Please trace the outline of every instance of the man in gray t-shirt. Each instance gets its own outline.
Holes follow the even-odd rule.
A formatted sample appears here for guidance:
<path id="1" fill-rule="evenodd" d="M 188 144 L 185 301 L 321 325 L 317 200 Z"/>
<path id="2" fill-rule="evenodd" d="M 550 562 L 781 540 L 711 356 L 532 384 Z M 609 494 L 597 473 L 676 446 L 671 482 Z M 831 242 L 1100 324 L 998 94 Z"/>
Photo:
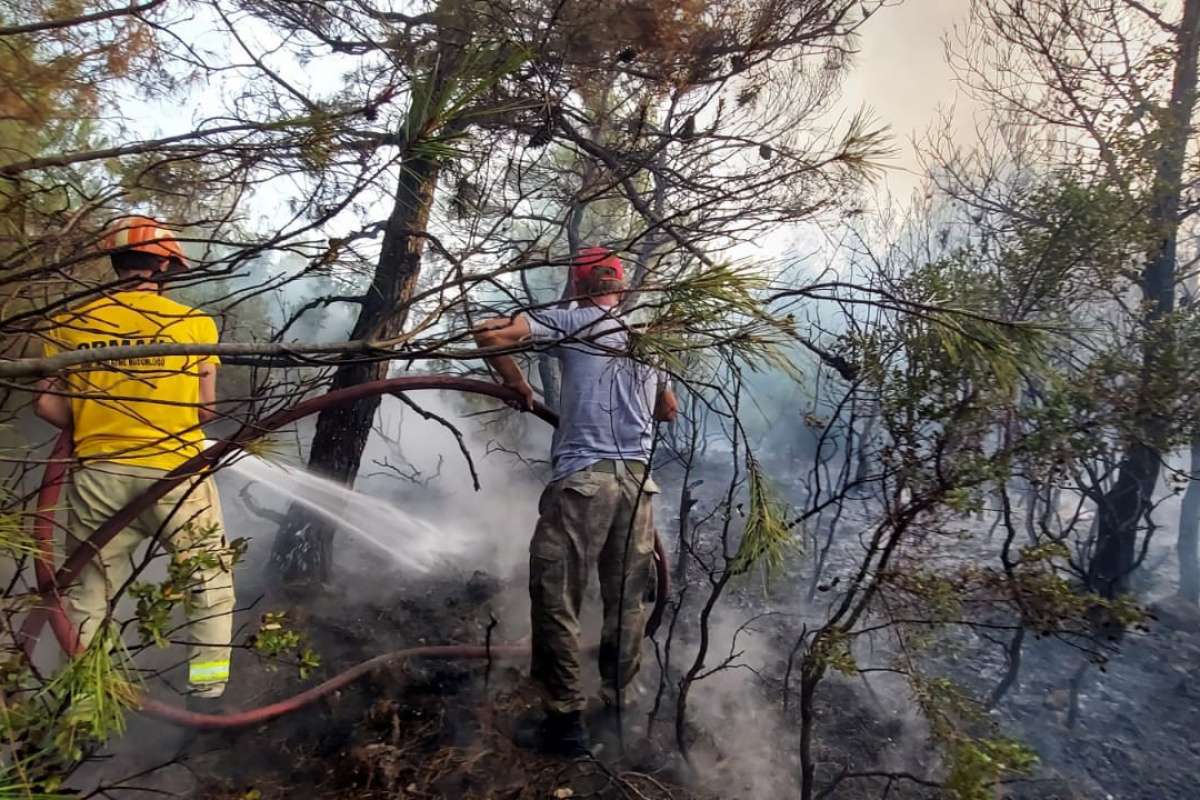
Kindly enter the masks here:
<path id="1" fill-rule="evenodd" d="M 548 351 L 561 363 L 560 424 L 555 433 L 552 450 L 553 480 L 558 480 L 602 460 L 624 460 L 648 463 L 654 424 L 653 411 L 661 378 L 658 371 L 623 355 L 628 349 L 628 333 L 613 313 L 614 309 L 589 303 L 576 308 L 529 311 L 527 315 L 530 342 L 551 344 Z"/>
<path id="2" fill-rule="evenodd" d="M 584 592 L 593 569 L 598 572 L 605 611 L 599 657 L 604 708 L 615 709 L 622 701 L 622 693 L 639 669 L 642 638 L 653 573 L 654 529 L 650 495 L 658 491 L 648 472 L 655 420 L 671 421 L 678 405 L 664 377 L 655 369 L 629 358 L 629 334 L 618 313 L 624 277 L 621 261 L 605 248 L 584 248 L 573 260 L 571 275 L 573 294 L 581 299 L 577 308 L 533 311 L 484 323 L 474 333 L 480 347 L 506 347 L 526 342 L 541 343 L 561 362 L 560 421 L 552 446 L 553 475 L 539 503 L 539 520 L 530 546 L 530 579 L 532 642 L 531 676 L 543 694 L 547 717 L 528 743 L 550 752 L 572 756 L 587 754 L 587 735 L 582 722 L 583 708 L 580 614 Z M 534 392 L 510 355 L 488 358 L 506 385 L 517 391 L 531 408 Z"/>

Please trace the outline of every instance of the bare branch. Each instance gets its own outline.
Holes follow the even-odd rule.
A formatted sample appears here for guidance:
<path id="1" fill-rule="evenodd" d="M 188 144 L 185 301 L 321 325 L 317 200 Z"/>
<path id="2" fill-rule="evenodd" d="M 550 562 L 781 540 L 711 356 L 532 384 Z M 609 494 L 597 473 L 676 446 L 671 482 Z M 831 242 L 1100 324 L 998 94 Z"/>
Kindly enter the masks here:
<path id="1" fill-rule="evenodd" d="M 167 0 L 150 0 L 142 5 L 130 5 L 124 8 L 116 8 L 64 19 L 47 20 L 42 22 L 0 28 L 0 37 L 32 33 L 82 25 L 122 16 L 134 16 L 164 4 Z"/>

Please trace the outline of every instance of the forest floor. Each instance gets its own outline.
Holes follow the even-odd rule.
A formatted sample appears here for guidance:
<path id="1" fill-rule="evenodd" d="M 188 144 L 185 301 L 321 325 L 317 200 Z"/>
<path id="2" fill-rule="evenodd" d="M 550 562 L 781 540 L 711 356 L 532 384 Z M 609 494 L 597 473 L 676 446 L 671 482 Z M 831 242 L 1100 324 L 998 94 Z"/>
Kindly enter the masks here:
<path id="1" fill-rule="evenodd" d="M 645 720 L 654 698 L 652 689 L 629 714 L 630 729 L 622 757 L 610 742 L 592 761 L 574 763 L 532 754 L 512 742 L 513 727 L 536 706 L 523 661 L 412 661 L 385 668 L 297 714 L 233 733 L 201 733 L 190 738 L 162 723 L 135 716 L 129 732 L 88 777 L 111 785 L 105 796 L 120 798 L 157 793 L 208 800 L 371 800 L 386 798 L 461 798 L 465 800 L 532 800 L 536 798 L 626 798 L 630 800 L 725 800 L 788 796 L 782 788 L 794 784 L 795 730 L 784 733 L 766 753 L 758 743 L 755 763 L 742 763 L 745 743 L 711 720 L 688 728 L 698 769 L 690 772 L 676 753 L 672 711 L 667 707 L 647 738 Z M 236 710 L 261 705 L 380 653 L 417 644 L 484 642 L 495 615 L 507 615 L 503 593 L 485 576 L 479 573 L 407 583 L 379 601 L 349 607 L 339 597 L 326 597 L 295 622 L 309 633 L 324 662 L 318 673 L 301 684 L 288 666 L 270 672 L 249 651 L 236 651 L 228 702 Z M 856 770 L 876 766 L 879 754 L 902 738 L 903 724 L 863 702 L 863 694 L 849 684 L 832 681 L 817 706 L 826 737 L 820 751 L 829 764 Z M 827 796 L 832 800 L 856 800 L 878 796 L 873 787 L 849 782 Z M 892 800 L 932 800 L 936 793 L 897 785 Z M 707 714 L 736 713 L 754 702 L 734 691 L 728 710 L 716 704 Z M 647 645 L 647 686 L 658 682 L 653 650 Z M 753 674 L 734 670 L 739 686 L 752 687 Z"/>
<path id="2" fill-rule="evenodd" d="M 102 771 L 108 779 L 158 767 L 109 791 L 111 797 L 133 797 L 150 790 L 209 800 L 373 800 L 377 798 L 619 798 L 771 798 L 794 780 L 795 710 L 772 733 L 776 749 L 752 768 L 780 772 L 776 779 L 738 778 L 739 743 L 711 722 L 690 729 L 702 770 L 688 774 L 676 755 L 671 718 L 657 724 L 650 739 L 633 734 L 622 759 L 602 752 L 595 762 L 573 764 L 528 753 L 511 742 L 513 726 L 535 706 L 520 661 L 414 661 L 387 668 L 295 715 L 236 733 L 202 733 L 189 742 L 159 723 L 139 718 Z M 1200 616 L 1164 605 L 1146 632 L 1130 635 L 1103 671 L 1090 667 L 1081 688 L 1078 723 L 1068 728 L 1069 682 L 1083 659 L 1077 650 L 1051 641 L 1030 641 L 1020 679 L 991 714 L 1005 732 L 1030 743 L 1043 761 L 1034 778 L 1005 785 L 996 797 L 1026 800 L 1193 800 L 1200 757 Z M 496 608 L 479 593 L 488 580 L 468 575 L 407 585 L 379 603 L 349 609 L 330 596 L 302 623 L 327 659 L 320 672 L 327 674 L 390 649 L 416 644 L 483 642 Z M 902 690 L 873 679 L 871 688 L 838 677 L 823 684 L 818 697 L 817 752 L 823 781 L 850 771 L 891 770 L 927 775 L 936 769 L 936 757 L 911 719 Z M 240 709 L 284 696 L 299 682 L 286 666 L 270 672 L 249 653 L 239 651 L 229 704 Z M 992 645 L 945 659 L 985 694 L 1004 668 L 1002 652 Z M 883 779 L 847 781 L 828 795 L 829 800 L 861 800 L 883 796 Z M 890 790 L 890 800 L 934 800 L 938 791 L 899 781 Z M 746 689 L 776 696 L 778 676 L 765 672 L 743 680 Z"/>
<path id="3" fill-rule="evenodd" d="M 1076 800 L 1194 800 L 1200 796 L 1200 618 L 1200 611 L 1168 599 L 1148 604 L 1152 616 L 1144 631 L 1129 631 L 1104 666 L 1088 665 L 1079 684 L 1077 716 L 1072 720 L 1071 680 L 1087 661 L 1080 651 L 1059 641 L 1027 639 L 1020 678 L 991 714 L 1009 734 L 1033 746 L 1043 762 L 1038 779 L 1021 790 L 1018 796 Z M 961 670 L 962 676 L 975 675 L 978 689 L 990 690 L 1006 666 L 1003 655 L 993 644 L 984 649 L 970 653 L 970 670 Z"/>
<path id="4" fill-rule="evenodd" d="M 525 661 L 414 660 L 385 668 L 295 714 L 251 728 L 230 732 L 204 732 L 189 738 L 157 722 L 139 717 L 102 770 L 106 779 L 154 769 L 109 791 L 113 798 L 149 791 L 212 800 L 373 800 L 377 798 L 642 798 L 652 800 L 703 798 L 703 792 L 681 788 L 674 761 L 640 740 L 624 757 L 575 762 L 543 757 L 518 748 L 512 740 L 513 727 L 536 706 L 523 674 Z M 270 670 L 249 652 L 235 652 L 235 676 L 226 697 L 231 708 L 251 708 L 313 684 L 316 679 L 390 650 L 419 644 L 484 643 L 498 603 L 504 603 L 495 581 L 479 572 L 453 580 L 443 578 L 411 582 L 377 602 L 348 608 L 338 597 L 325 597 L 293 621 L 308 633 L 324 664 L 302 685 L 288 666 Z"/>
<path id="5" fill-rule="evenodd" d="M 737 649 L 736 665 L 697 684 L 686 728 L 696 769 L 690 771 L 679 758 L 669 691 L 648 738 L 644 733 L 665 653 L 646 645 L 642 683 L 648 690 L 628 716 L 635 724 L 620 758 L 610 746 L 593 762 L 573 764 L 532 754 L 515 746 L 511 731 L 536 704 L 526 682 L 527 661 L 410 661 L 383 669 L 299 713 L 243 731 L 186 737 L 177 729 L 135 715 L 128 734 L 72 782 L 87 789 L 108 784 L 107 797 L 176 796 L 210 800 L 374 800 L 378 798 L 442 798 L 528 800 L 535 798 L 630 798 L 634 800 L 751 799 L 795 796 L 799 729 L 796 703 L 781 711 L 787 655 L 807 615 L 803 602 L 772 603 L 750 582 L 729 591 L 708 666 Z M 1020 678 L 990 715 L 1002 732 L 1032 745 L 1042 760 L 1035 776 L 998 787 L 995 800 L 1195 800 L 1200 797 L 1200 612 L 1161 602 L 1146 631 L 1129 633 L 1103 671 L 1091 666 L 1080 685 L 1078 719 L 1069 727 L 1070 683 L 1084 659 L 1079 650 L 1052 640 L 1028 639 Z M 378 565 L 366 563 L 344 570 L 344 593 L 325 596 L 292 619 L 322 656 L 322 666 L 304 682 L 287 665 L 271 670 L 249 651 L 236 650 L 228 703 L 234 710 L 279 700 L 349 666 L 383 653 L 415 645 L 513 643 L 527 632 L 527 601 L 522 576 L 499 578 L 469 569 L 379 586 Z M 939 763 L 903 681 L 881 673 L 854 680 L 832 675 L 818 689 L 815 727 L 818 782 L 826 787 L 843 774 L 889 771 L 926 779 L 939 775 Z M 964 631 L 938 652 L 936 667 L 985 697 L 1005 671 L 1003 648 Z M 910 780 L 875 777 L 842 781 L 821 800 L 936 800 L 940 792 Z M 666 680 L 673 686 L 691 659 L 695 631 L 681 623 Z M 798 597 L 808 585 L 802 568 L 777 580 Z M 704 585 L 699 581 L 683 619 L 692 619 Z M 240 613 L 239 624 L 254 625 L 262 605 Z M 848 567 L 833 556 L 826 574 L 835 577 Z"/>

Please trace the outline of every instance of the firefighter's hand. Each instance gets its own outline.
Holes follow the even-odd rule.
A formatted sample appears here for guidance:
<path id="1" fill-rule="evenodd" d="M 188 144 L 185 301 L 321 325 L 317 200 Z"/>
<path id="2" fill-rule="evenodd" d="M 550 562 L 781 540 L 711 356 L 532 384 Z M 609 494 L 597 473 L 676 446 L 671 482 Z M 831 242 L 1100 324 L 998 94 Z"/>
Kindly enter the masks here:
<path id="1" fill-rule="evenodd" d="M 522 411 L 532 411 L 534 407 L 534 392 L 532 387 L 525 379 L 517 383 L 509 383 L 505 385 L 515 392 L 520 397 L 519 401 L 510 402 L 510 405 Z"/>

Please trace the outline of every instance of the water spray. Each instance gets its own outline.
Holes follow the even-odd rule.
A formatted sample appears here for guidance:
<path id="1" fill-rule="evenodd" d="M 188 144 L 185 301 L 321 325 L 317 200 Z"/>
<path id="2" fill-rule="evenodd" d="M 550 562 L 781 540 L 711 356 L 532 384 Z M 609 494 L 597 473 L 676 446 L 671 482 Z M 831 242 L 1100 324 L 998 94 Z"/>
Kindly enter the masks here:
<path id="1" fill-rule="evenodd" d="M 30 609 L 18 637 L 30 664 L 41 630 L 48 621 L 63 652 L 72 657 L 81 652 L 78 637 L 62 606 L 61 589 L 71 584 L 94 555 L 141 513 L 185 480 L 212 471 L 224 457 L 240 450 L 263 435 L 322 410 L 369 397 L 423 390 L 442 390 L 489 396 L 518 407 L 522 399 L 507 387 L 483 381 L 444 375 L 410 375 L 365 383 L 309 399 L 257 422 L 244 424 L 232 437 L 218 442 L 162 477 L 101 525 L 89 538 L 69 553 L 63 565 L 55 572 L 53 553 L 53 512 L 67 477 L 72 445 L 70 433 L 64 432 L 57 440 L 42 478 L 33 531 L 39 546 L 35 564 L 36 586 L 42 602 Z M 175 724 L 202 729 L 230 729 L 261 723 L 297 710 L 385 666 L 413 658 L 456 660 L 523 657 L 530 654 L 530 645 L 447 645 L 411 647 L 374 657 L 290 698 L 252 709 L 221 714 L 201 714 L 144 697 L 140 701 L 141 712 Z M 665 551 L 656 531 L 655 536 L 655 566 L 657 579 L 655 603 L 644 633 L 652 637 L 662 619 L 671 582 Z M 530 412 L 552 425 L 557 425 L 557 415 L 538 402 Z"/>

